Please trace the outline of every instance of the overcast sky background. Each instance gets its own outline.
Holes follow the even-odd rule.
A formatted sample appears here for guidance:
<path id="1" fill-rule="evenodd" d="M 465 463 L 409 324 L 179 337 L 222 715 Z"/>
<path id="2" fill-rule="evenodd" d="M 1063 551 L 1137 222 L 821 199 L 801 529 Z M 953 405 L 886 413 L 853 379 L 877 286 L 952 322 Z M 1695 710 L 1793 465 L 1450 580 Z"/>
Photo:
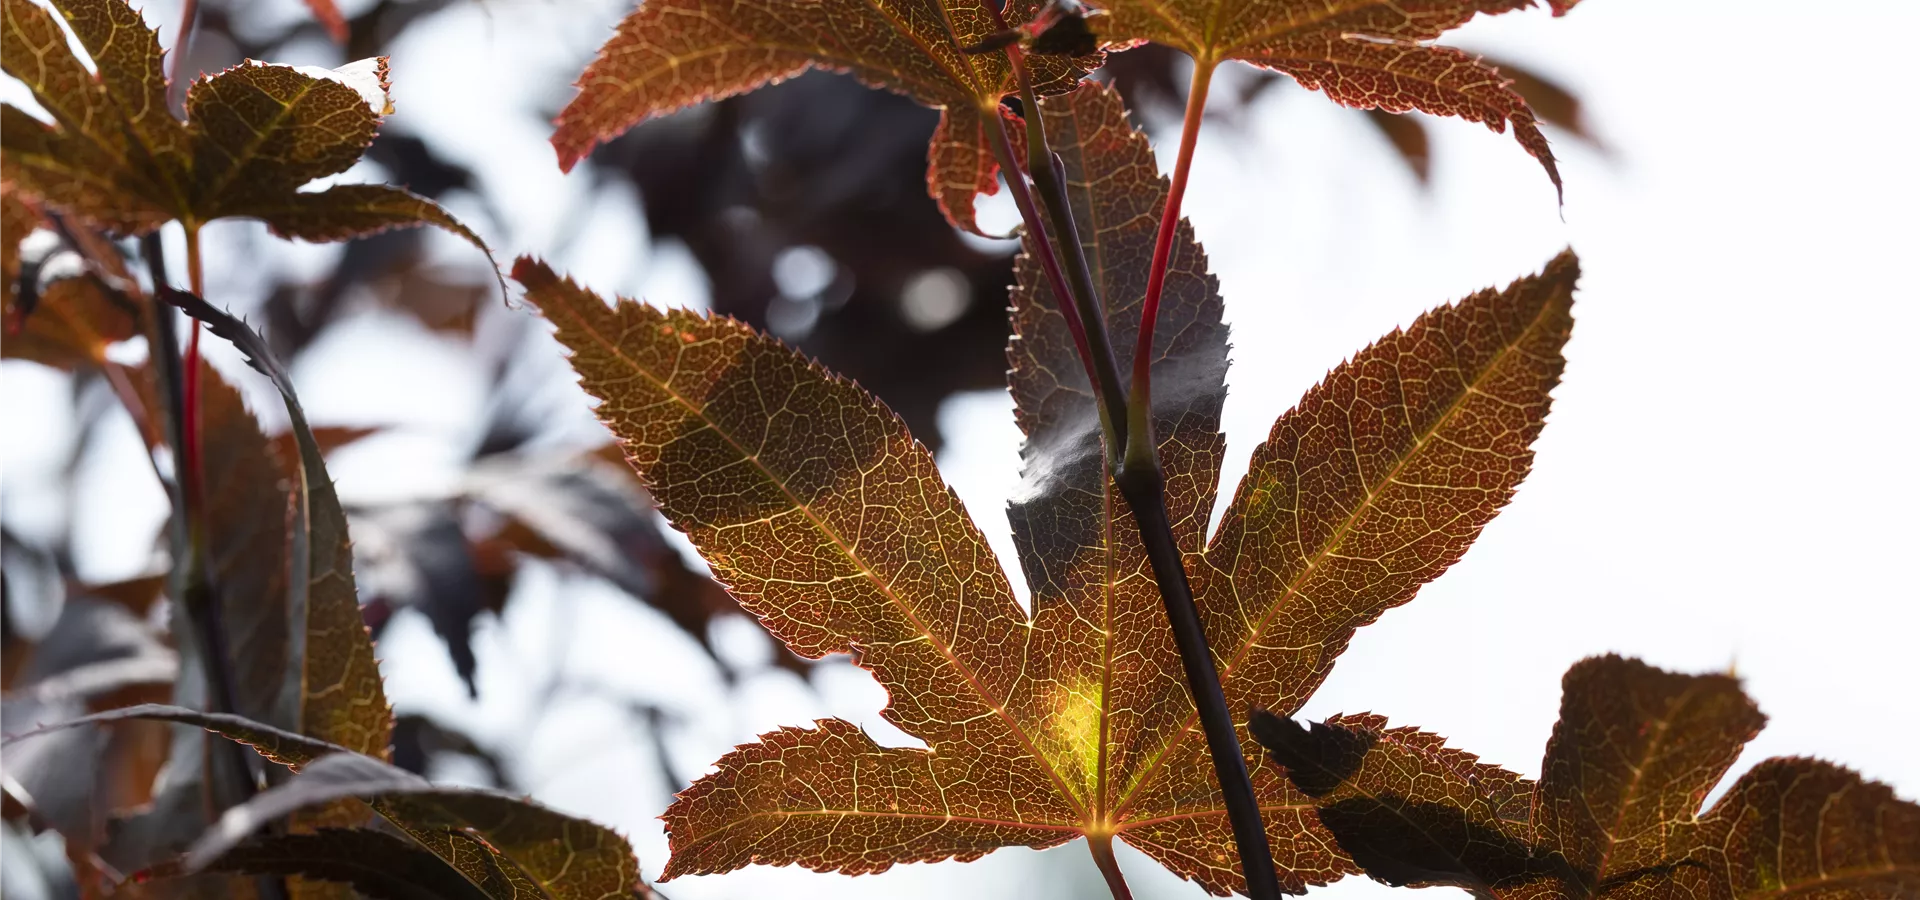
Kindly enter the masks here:
<path id="1" fill-rule="evenodd" d="M 1920 798 L 1919 593 L 1913 574 L 1920 491 L 1913 476 L 1920 293 L 1912 277 L 1920 196 L 1910 36 L 1920 30 L 1920 10 L 1904 0 L 1856 0 L 1819 6 L 1775 0 L 1592 0 L 1561 20 L 1541 11 L 1473 22 L 1451 42 L 1528 65 L 1577 89 L 1612 154 L 1603 156 L 1563 138 L 1564 223 L 1544 174 L 1511 139 L 1459 121 L 1436 122 L 1434 190 L 1424 195 L 1364 120 L 1300 90 L 1271 91 L 1240 130 L 1203 134 L 1186 207 L 1221 281 L 1235 337 L 1223 503 L 1273 421 L 1333 364 L 1430 307 L 1534 271 L 1570 243 L 1585 265 L 1567 371 L 1530 478 L 1461 564 L 1359 636 L 1304 715 L 1370 710 L 1441 733 L 1487 759 L 1535 776 L 1568 665 L 1610 650 L 1683 671 L 1737 671 L 1772 722 L 1734 769 L 1786 753 L 1834 758 Z M 682 716 L 664 741 L 671 766 L 691 778 L 733 745 L 777 726 L 842 715 L 887 742 L 912 743 L 878 716 L 886 696 L 862 671 L 835 665 L 808 685 L 776 669 L 725 687 L 698 648 L 658 617 L 603 588 L 534 569 L 500 624 L 481 627 L 481 700 L 470 701 L 423 618 L 402 616 L 381 646 L 395 705 L 439 715 L 508 750 L 517 775 L 546 803 L 614 825 L 630 836 L 650 876 L 667 858 L 657 816 L 669 800 L 647 732 L 622 711 L 621 697 L 656 703 Z M 495 1 L 439 13 L 393 49 L 397 126 L 435 138 L 445 153 L 477 168 L 505 212 L 500 223 L 452 202 L 504 255 L 540 251 L 592 287 L 668 305 L 701 305 L 705 285 L 683 250 L 646 250 L 645 226 L 627 197 L 589 198 L 586 178 L 559 175 L 539 116 L 629 5 Z M 406 422 L 407 429 L 340 452 L 333 469 L 348 500 L 399 496 L 447 482 L 486 379 L 456 348 L 397 317 L 371 317 L 334 331 L 295 373 L 316 422 Z M 762 867 L 668 884 L 674 900 L 760 897 L 1105 896 L 1083 844 L 1042 852 L 1003 850 L 975 864 L 912 865 L 860 879 Z M 97 538 L 80 557 L 85 574 L 108 579 L 139 570 L 165 502 L 129 451 L 131 428 L 94 452 L 78 515 Z M 1004 498 L 1015 483 L 1017 435 L 1004 391 L 961 396 L 946 409 L 943 469 L 1008 561 Z M 233 224 L 208 233 L 210 295 L 243 309 L 260 287 L 262 263 L 321 271 L 338 248 L 274 249 L 256 226 Z M 59 457 L 47 439 L 16 431 L 0 437 L 10 509 L 36 509 L 32 474 Z M 0 368 L 12 422 L 64 415 L 61 382 L 27 364 Z M 1120 858 L 1138 897 L 1195 897 L 1200 893 L 1130 850 Z M 544 703 L 529 674 L 559 667 L 606 690 Z M 737 622 L 720 643 L 742 662 L 768 654 L 756 630 Z M 556 255 L 555 242 L 584 203 L 587 238 Z M 1385 896 L 1385 888 L 1350 879 L 1324 897 Z M 473 265 L 472 250 L 449 239 L 436 246 L 450 265 Z M 320 43 L 284 62 L 339 64 Z M 573 430 L 582 441 L 596 433 L 582 398 Z M 171 41 L 172 4 L 147 8 Z"/>

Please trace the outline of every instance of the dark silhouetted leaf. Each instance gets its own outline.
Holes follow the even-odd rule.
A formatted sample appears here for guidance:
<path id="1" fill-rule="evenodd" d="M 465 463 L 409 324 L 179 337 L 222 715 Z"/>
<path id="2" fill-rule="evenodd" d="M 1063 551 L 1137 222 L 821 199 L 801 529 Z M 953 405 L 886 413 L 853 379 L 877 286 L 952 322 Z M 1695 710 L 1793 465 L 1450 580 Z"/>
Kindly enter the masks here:
<path id="1" fill-rule="evenodd" d="M 355 798 L 368 802 L 491 896 L 505 900 L 517 897 L 549 897 L 555 900 L 590 900 L 629 896 L 639 882 L 638 866 L 626 841 L 610 830 L 507 795 L 473 789 L 438 787 L 393 766 L 359 754 L 339 753 L 313 760 L 297 776 L 224 813 L 219 826 L 196 844 L 183 862 L 190 871 L 217 861 L 262 826 L 297 812 Z"/>
<path id="2" fill-rule="evenodd" d="M 1409 728 L 1388 729 L 1380 716 L 1341 716 L 1309 728 L 1264 712 L 1256 713 L 1251 729 L 1292 781 L 1318 804 L 1321 822 L 1369 875 L 1394 885 L 1452 885 L 1498 900 L 1545 898 L 1666 898 L 1670 900 L 1753 900 L 1788 897 L 1863 900 L 1905 897 L 1920 889 L 1920 807 L 1840 766 L 1801 758 L 1770 759 L 1740 778 L 1710 811 L 1700 811 L 1705 799 L 1765 720 L 1730 675 L 1676 675 L 1613 655 L 1580 662 L 1567 673 L 1561 710 L 1537 784 L 1444 745 L 1442 739 Z"/>
<path id="3" fill-rule="evenodd" d="M 134 719 L 172 722 L 194 726 L 251 747 L 267 760 L 296 769 L 313 759 L 331 753 L 346 752 L 346 748 L 234 715 L 209 713 L 182 707 L 159 704 L 143 704 L 93 714 L 5 736 L 5 745 L 10 746 L 20 741 L 40 735 L 91 725 Z"/>
<path id="4" fill-rule="evenodd" d="M 351 885 L 355 891 L 373 900 L 487 900 L 490 896 L 416 843 L 369 829 L 324 829 L 313 833 L 275 835 L 248 841 L 230 849 L 206 866 L 205 871 L 292 876 Z M 150 877 L 165 877 L 169 872 L 150 873 Z"/>
<path id="5" fill-rule="evenodd" d="M 1096 829 L 1118 836 L 1217 893 L 1241 887 L 1229 828 L 1183 682 L 1168 672 L 1171 638 L 1145 584 L 1122 595 L 1101 588 L 1122 579 L 1128 546 L 1088 554 L 1084 522 L 1065 540 L 1030 529 L 1035 617 L 1022 616 L 992 555 L 922 449 L 887 410 L 857 387 L 735 321 L 623 302 L 613 307 L 524 257 L 514 272 L 570 351 L 585 386 L 669 521 L 684 529 L 740 603 L 803 657 L 848 651 L 890 691 L 887 719 L 928 744 L 928 750 L 881 748 L 856 727 L 836 720 L 770 734 L 725 756 L 665 813 L 674 853 L 663 876 L 724 871 L 755 862 L 869 873 L 905 861 L 977 857 L 1000 845 L 1051 846 Z M 1168 466 L 1183 479 L 1176 509 L 1231 704 L 1298 709 L 1357 629 L 1455 562 L 1524 476 L 1560 368 L 1577 265 L 1568 253 L 1539 275 L 1432 312 L 1341 366 L 1275 426 L 1207 552 L 1198 552 L 1217 459 L 1217 414 L 1224 359 L 1215 298 L 1197 249 L 1186 243 L 1164 367 L 1180 374 L 1155 408 L 1193 448 Z M 1142 283 L 1149 255 L 1123 250 L 1151 233 L 1160 180 L 1109 95 L 1095 88 L 1056 103 L 1075 182 L 1089 181 L 1090 240 L 1108 284 Z M 1088 456 L 1071 437 L 1090 428 L 1075 396 L 1035 376 L 1065 352 L 1042 318 L 1033 315 L 1033 350 L 1016 343 L 1017 393 L 1030 434 L 1066 436 L 1030 446 L 1025 516 L 1053 501 L 1099 517 L 1102 485 L 1074 466 L 1034 467 Z M 1293 888 L 1353 870 L 1328 841 L 1294 840 L 1313 825 L 1312 800 L 1271 771 L 1258 785 Z"/>
<path id="6" fill-rule="evenodd" d="M 577 83 L 580 93 L 560 115 L 553 141 L 563 169 L 570 169 L 595 146 L 641 121 L 707 100 L 733 95 L 793 76 L 810 67 L 848 70 L 867 83 L 895 90 L 944 113 L 934 136 L 928 178 L 929 191 L 955 223 L 975 232 L 974 197 L 995 191 L 997 165 L 985 134 L 1005 95 L 1018 90 L 1005 54 L 965 52 L 1002 31 L 984 0 L 835 0 L 800 5 L 763 0 L 647 0 L 625 19 Z M 1098 58 L 1035 57 L 1030 63 L 1036 90 L 1046 94 L 1067 90 Z M 1032 2 L 1011 4 L 1008 16 L 1032 12 Z"/>
<path id="7" fill-rule="evenodd" d="M 423 612 L 448 649 L 454 668 L 473 695 L 478 696 L 474 677 L 476 662 L 471 643 L 472 620 L 487 607 L 488 596 L 467 538 L 451 504 L 423 503 L 396 506 L 353 516 L 359 581 L 369 601 L 382 600 L 396 606 L 411 606 Z"/>
<path id="8" fill-rule="evenodd" d="M 1287 73 L 1305 87 L 1322 91 L 1341 105 L 1399 113 L 1415 110 L 1482 123 L 1499 133 L 1511 126 L 1519 143 L 1543 165 L 1557 189 L 1561 184 L 1554 158 L 1527 102 L 1495 68 L 1462 51 L 1429 43 L 1481 13 L 1495 14 L 1533 7 L 1534 0 L 1350 0 L 1329 3 L 1315 0 L 1104 0 L 1099 5 L 1107 11 L 1095 26 L 1108 45 L 1121 46 L 1147 41 L 1168 45 L 1206 62 L 1237 59 Z M 1579 0 L 1548 0 L 1556 15 L 1567 13 Z"/>

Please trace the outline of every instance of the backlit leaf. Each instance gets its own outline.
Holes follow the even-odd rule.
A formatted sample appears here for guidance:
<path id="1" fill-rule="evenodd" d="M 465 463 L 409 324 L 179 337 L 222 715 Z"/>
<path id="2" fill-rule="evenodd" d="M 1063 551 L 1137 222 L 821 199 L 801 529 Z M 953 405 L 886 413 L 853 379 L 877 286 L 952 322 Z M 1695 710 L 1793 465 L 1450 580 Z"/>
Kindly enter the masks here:
<path id="1" fill-rule="evenodd" d="M 1529 106 L 1498 71 L 1469 53 L 1429 43 L 1481 13 L 1496 14 L 1533 7 L 1532 0 L 1119 0 L 1097 0 L 1106 14 L 1093 20 L 1103 40 L 1116 47 L 1149 41 L 1174 47 L 1207 64 L 1234 58 L 1284 72 L 1309 89 L 1320 90 L 1342 105 L 1400 113 L 1416 110 L 1436 115 L 1456 116 L 1503 133 L 1510 125 L 1518 142 L 1543 165 L 1556 187 L 1561 184 L 1554 158 Z M 1580 0 L 1547 0 L 1557 16 L 1564 14 Z"/>
<path id="2" fill-rule="evenodd" d="M 1537 824 L 1544 844 L 1600 884 L 1624 873 L 1656 866 L 1684 852 L 1674 831 L 1699 811 L 1706 796 L 1735 761 L 1744 745 L 1765 726 L 1765 718 L 1730 675 L 1679 675 L 1616 657 L 1606 657 L 1577 664 L 1565 675 L 1560 717 L 1549 742 L 1536 801 Z"/>
<path id="3" fill-rule="evenodd" d="M 1858 900 L 1906 897 L 1920 890 L 1920 807 L 1842 767 L 1807 758 L 1776 758 L 1759 763 L 1705 813 L 1701 804 L 1765 721 L 1731 676 L 1685 676 L 1610 655 L 1577 663 L 1566 675 L 1561 712 L 1537 784 L 1444 746 L 1440 738 L 1409 729 L 1388 729 L 1378 716 L 1342 716 L 1308 728 L 1266 713 L 1256 714 L 1252 730 L 1298 787 L 1315 799 L 1323 825 L 1371 876 L 1395 885 L 1454 885 L 1497 900 L 1545 898 L 1669 898 L 1673 900 L 1754 900 L 1783 897 Z"/>
<path id="4" fill-rule="evenodd" d="M 975 232 L 973 205 L 977 192 L 993 193 L 996 165 L 985 136 L 1004 96 L 1017 90 L 1005 53 L 967 53 L 962 51 L 1001 30 L 985 0 L 829 0 L 800 4 L 771 0 L 645 0 L 621 24 L 577 82 L 580 92 L 561 114 L 552 140 L 563 169 L 570 169 L 595 146 L 641 121 L 707 100 L 734 95 L 799 74 L 810 67 L 850 71 L 866 83 L 894 90 L 944 112 L 930 153 L 929 190 L 954 222 Z M 1036 90 L 1046 95 L 1067 90 L 1098 58 L 1033 57 L 1030 64 Z M 1009 3 L 1008 17 L 1020 25 L 1036 3 Z"/>
<path id="5" fill-rule="evenodd" d="M 1060 324 L 1041 307 L 1030 270 L 1015 295 L 1014 392 L 1029 439 L 1024 488 L 1013 513 L 1036 608 L 1024 617 L 984 542 L 920 448 L 886 409 L 859 388 L 735 321 L 621 301 L 614 307 L 524 257 L 514 272 L 570 351 L 583 383 L 667 518 L 686 532 L 744 607 L 802 656 L 848 651 L 890 691 L 886 719 L 927 743 L 927 750 L 882 747 L 844 721 L 778 731 L 727 755 L 666 812 L 673 855 L 663 876 L 724 871 L 754 862 L 850 872 L 877 872 L 897 862 L 977 857 L 997 845 L 1051 846 L 1085 833 L 1116 835 L 1217 894 L 1241 887 L 1237 855 L 1159 603 L 1115 494 L 1105 488 L 1084 380 Z M 1157 368 L 1168 376 L 1154 400 L 1168 446 L 1172 504 L 1232 707 L 1299 708 L 1354 632 L 1452 565 L 1525 475 L 1561 364 L 1577 262 L 1567 253 L 1538 275 L 1429 313 L 1337 369 L 1274 427 L 1208 549 L 1200 549 L 1219 464 L 1218 419 L 1225 361 L 1218 297 L 1191 236 L 1181 239 Z M 1145 149 L 1104 87 L 1045 102 L 1085 221 L 1099 279 L 1124 299 L 1143 282 L 1163 186 Z M 1270 768 L 1257 781 L 1287 885 L 1296 889 L 1354 870 L 1315 821 L 1313 800 Z"/>
<path id="6" fill-rule="evenodd" d="M 279 235 L 319 241 L 341 240 L 396 227 L 431 225 L 443 228 L 487 251 L 480 239 L 431 201 L 390 186 L 339 186 L 313 194 L 299 191 L 312 180 L 344 172 L 359 160 L 391 106 L 386 97 L 386 59 L 365 60 L 333 71 L 248 62 L 194 82 L 186 94 L 187 121 L 172 117 L 158 36 L 124 0 L 58 0 L 54 2 L 97 68 L 97 75 L 74 57 L 51 13 L 29 0 L 4 0 L 4 71 L 23 81 L 55 121 L 50 127 L 14 106 L 5 107 L 0 125 L 4 177 L 17 188 L 55 208 L 117 233 L 141 235 L 172 219 L 192 227 L 223 217 L 262 218 Z"/>

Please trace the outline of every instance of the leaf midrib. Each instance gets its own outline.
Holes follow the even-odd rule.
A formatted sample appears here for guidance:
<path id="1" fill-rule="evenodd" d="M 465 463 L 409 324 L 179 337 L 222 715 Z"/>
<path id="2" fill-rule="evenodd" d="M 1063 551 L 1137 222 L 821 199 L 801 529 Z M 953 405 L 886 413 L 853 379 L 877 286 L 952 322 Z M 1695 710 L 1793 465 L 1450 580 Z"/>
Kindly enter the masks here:
<path id="1" fill-rule="evenodd" d="M 1482 393 L 1480 389 L 1490 373 L 1499 368 L 1557 306 L 1556 299 L 1550 296 L 1536 313 L 1474 377 L 1427 430 L 1416 438 L 1414 446 L 1405 454 L 1377 481 L 1370 485 L 1366 500 L 1342 522 L 1339 530 L 1316 551 L 1236 649 L 1233 657 L 1219 671 L 1223 687 L 1231 679 L 1233 672 L 1292 598 L 1297 597 L 1301 588 L 1344 541 L 1356 523 L 1372 511 L 1383 486 L 1390 484 L 1427 446 L 1429 441 L 1449 423 L 1469 398 Z M 1122 816 L 1142 790 L 1192 731 L 1198 717 L 1197 710 L 1191 712 L 1153 760 L 1133 782 L 1133 787 L 1117 807 L 1115 815 Z"/>
<path id="2" fill-rule="evenodd" d="M 1638 759 L 1638 764 L 1630 766 L 1631 776 L 1621 792 L 1621 804 L 1614 814 L 1612 827 L 1601 829 L 1604 840 L 1593 877 L 1595 885 L 1604 883 L 1613 854 L 1623 840 L 1617 835 L 1624 826 L 1628 812 L 1638 801 L 1646 771 L 1662 748 L 1680 710 L 1687 706 L 1699 692 L 1700 682 L 1690 682 L 1687 687 L 1667 708 L 1655 722 L 1655 729 Z M 1590 817 L 1594 811 L 1584 791 L 1579 796 Z M 1690 810 L 1689 816 L 1697 816 L 1697 810 Z"/>
<path id="3" fill-rule="evenodd" d="M 245 146 L 242 153 L 233 155 L 231 164 L 218 180 L 207 186 L 200 195 L 200 200 L 211 205 L 223 194 L 227 188 L 256 157 L 259 149 L 292 113 L 294 107 L 303 101 L 322 81 L 316 78 L 308 77 L 306 82 L 292 98 L 286 101 L 280 101 L 251 83 L 244 84 L 246 88 L 260 93 L 281 103 L 281 109 L 261 127 L 248 126 L 255 136 Z M 193 210 L 196 217 L 205 211 Z"/>
<path id="4" fill-rule="evenodd" d="M 784 495 L 821 534 L 830 540 L 909 621 L 912 626 L 961 674 L 989 709 L 1004 722 L 1029 755 L 1053 780 L 1057 792 L 1082 818 L 1087 813 L 1050 759 L 1039 751 L 1033 740 L 1001 703 L 995 702 L 971 667 L 962 663 L 945 641 L 941 640 L 839 534 L 816 515 L 810 506 L 794 495 L 785 482 L 767 467 L 756 454 L 750 453 L 724 428 L 707 416 L 704 410 L 627 356 L 622 349 L 607 339 L 576 313 L 570 301 L 560 304 L 575 320 L 581 329 L 608 352 L 710 427 Z"/>

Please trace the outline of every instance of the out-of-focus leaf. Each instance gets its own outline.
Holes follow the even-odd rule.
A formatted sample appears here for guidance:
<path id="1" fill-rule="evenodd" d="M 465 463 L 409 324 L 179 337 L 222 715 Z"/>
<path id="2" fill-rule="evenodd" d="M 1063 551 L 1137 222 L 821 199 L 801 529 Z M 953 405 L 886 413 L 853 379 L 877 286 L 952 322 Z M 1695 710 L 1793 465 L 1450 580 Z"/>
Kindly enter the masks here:
<path id="1" fill-rule="evenodd" d="M 561 114 L 552 140 L 563 169 L 570 169 L 597 144 L 644 120 L 700 102 L 742 93 L 815 67 L 851 71 L 863 81 L 902 93 L 943 112 L 929 154 L 928 188 L 954 223 L 975 232 L 974 196 L 995 191 L 997 164 L 987 139 L 1003 97 L 1017 90 L 1006 54 L 964 52 L 1002 30 L 993 11 L 981 0 L 838 0 L 802 5 L 754 0 L 733 3 L 710 0 L 647 0 L 624 20 L 577 83 L 580 92 Z M 1029 61 L 1035 89 L 1044 94 L 1069 90 L 1082 72 L 1098 64 L 1097 55 L 1076 59 L 1038 55 Z M 1006 12 L 1016 26 L 1030 18 L 1037 3 L 1011 3 Z"/>
<path id="2" fill-rule="evenodd" d="M 1419 118 L 1409 115 L 1398 115 L 1375 108 L 1365 111 L 1368 121 L 1378 129 L 1422 186 L 1430 184 L 1431 168 L 1430 139 L 1425 127 Z"/>
<path id="3" fill-rule="evenodd" d="M 1319 90 L 1345 106 L 1402 113 L 1414 110 L 1481 123 L 1499 133 L 1511 127 L 1518 142 L 1542 164 L 1557 189 L 1561 183 L 1554 158 L 1525 99 L 1493 68 L 1469 53 L 1429 43 L 1481 13 L 1496 14 L 1535 6 L 1534 0 L 1361 0 L 1337 4 L 1298 0 L 1101 0 L 1107 14 L 1095 20 L 1097 30 L 1108 45 L 1122 47 L 1145 41 L 1169 45 L 1201 60 L 1238 59 L 1286 73 L 1307 88 Z M 1568 12 L 1579 0 L 1547 0 L 1557 16 Z"/>
<path id="4" fill-rule="evenodd" d="M 784 729 L 731 752 L 665 814 L 674 854 L 664 875 L 726 871 L 755 861 L 866 873 L 903 861 L 977 857 L 999 845 L 1050 846 L 1093 831 L 1118 836 L 1217 893 L 1241 888 L 1231 835 L 1184 684 L 1153 659 L 1172 660 L 1164 616 L 1124 610 L 1095 577 L 1084 591 L 1073 586 L 1103 562 L 1075 541 L 1034 542 L 1035 618 L 1022 616 L 991 554 L 924 452 L 870 395 L 734 321 L 622 302 L 615 308 L 524 257 L 514 273 L 550 321 L 606 421 L 665 515 L 690 537 L 738 600 L 803 657 L 850 651 L 890 692 L 887 719 L 928 744 L 928 751 L 882 748 L 851 724 L 823 719 L 814 730 Z M 1156 405 L 1194 445 L 1177 492 L 1180 525 L 1231 705 L 1299 708 L 1355 631 L 1452 565 L 1523 479 L 1561 367 L 1578 264 L 1567 253 L 1538 275 L 1431 312 L 1336 370 L 1274 427 L 1210 547 L 1201 555 L 1223 360 L 1211 284 L 1191 251 L 1179 301 L 1187 328 L 1169 331 L 1166 366 L 1185 373 Z M 1107 281 L 1129 285 L 1150 256 L 1121 252 L 1137 229 L 1110 214 L 1153 209 L 1158 179 L 1116 105 L 1097 89 L 1058 103 L 1075 132 L 1091 223 Z M 1270 772 L 1258 786 L 1293 890 L 1353 870 L 1328 841 L 1291 841 L 1312 826 L 1311 799 Z M 1019 384 L 1035 434 L 1090 430 L 1069 392 Z M 1080 471 L 1031 472 L 1030 493 L 1100 491 Z M 1043 363 L 1065 352 L 1039 339 L 1013 357 Z M 1124 633 L 1126 644 L 1101 653 L 1101 635 Z"/>
<path id="5" fill-rule="evenodd" d="M 338 743 L 354 751 L 385 758 L 393 722 L 355 592 L 347 522 L 311 430 L 288 377 L 257 333 L 235 318 L 191 294 L 168 290 L 162 297 L 208 325 L 213 333 L 232 342 L 256 369 L 272 381 L 285 402 L 302 464 L 294 493 L 292 589 L 287 607 L 290 617 L 291 657 L 301 663 L 288 669 L 280 693 L 283 718 L 298 722 L 302 733 Z"/>
<path id="6" fill-rule="evenodd" d="M 349 32 L 347 20 L 333 0 L 306 0 L 307 5 L 315 17 L 336 43 L 344 44 L 349 36 Z"/>
<path id="7" fill-rule="evenodd" d="M 165 697 L 179 669 L 179 659 L 149 626 L 118 605 L 84 596 L 68 596 L 51 630 L 25 653 L 15 687 L 0 702 L 0 728 L 9 734 L 70 718 L 92 709 Z M 108 729 L 54 734 L 5 751 L 4 770 L 33 810 L 77 847 L 92 848 L 105 839 L 108 814 L 148 801 L 159 760 L 164 757 L 165 737 L 140 723 L 121 722 Z"/>
<path id="8" fill-rule="evenodd" d="M 329 242 L 401 226 L 440 226 L 491 254 L 479 237 L 432 202 L 391 186 L 348 185 L 302 194 L 304 184 L 351 168 L 372 141 L 381 117 L 390 113 L 385 57 L 360 61 L 330 72 L 248 62 L 195 82 L 186 94 L 187 122 L 172 117 L 157 35 L 124 0 L 59 0 L 54 4 L 93 61 L 97 76 L 69 52 L 64 35 L 48 11 L 27 0 L 4 0 L 4 70 L 25 83 L 55 120 L 49 127 L 14 106 L 4 108 L 0 167 L 15 189 L 109 231 L 141 235 L 172 219 L 190 228 L 223 217 L 257 217 L 281 235 Z"/>
<path id="9" fill-rule="evenodd" d="M 626 841 L 612 831 L 511 796 L 481 790 L 433 786 L 417 776 L 361 754 L 339 753 L 313 760 L 297 776 L 224 813 L 218 826 L 196 844 L 183 863 L 192 870 L 214 862 L 263 826 L 298 811 L 356 797 L 369 803 L 494 898 L 550 897 L 556 900 L 590 900 L 629 896 L 639 882 L 638 866 Z M 491 850 L 475 857 L 474 849 Z"/>
<path id="10" fill-rule="evenodd" d="M 59 279 L 44 288 L 30 312 L 11 294 L 3 317 L 5 333 L 0 339 L 5 358 L 30 360 L 67 371 L 80 367 L 99 367 L 106 362 L 106 349 L 141 332 L 144 316 L 141 310 L 120 293 L 87 276 Z"/>
<path id="11" fill-rule="evenodd" d="M 469 735 L 424 715 L 414 714 L 399 714 L 396 718 L 393 740 L 393 764 L 415 774 L 425 775 L 432 759 L 441 754 L 456 754 L 472 758 L 486 769 L 496 787 L 508 788 L 514 783 L 504 763 L 496 754 L 481 746 Z"/>
<path id="12" fill-rule="evenodd" d="M 1511 62 L 1488 58 L 1485 62 L 1496 67 L 1510 82 L 1510 88 L 1524 98 L 1542 122 L 1558 127 L 1592 147 L 1604 151 L 1608 148 L 1588 119 L 1584 102 L 1569 88 L 1546 76 L 1539 74 L 1531 69 Z"/>
<path id="13" fill-rule="evenodd" d="M 11 310 L 14 308 L 22 274 L 21 243 L 41 222 L 39 214 L 9 187 L 0 185 L 0 302 L 8 312 L 7 321 L 11 321 Z"/>
<path id="14" fill-rule="evenodd" d="M 94 597 L 116 604 L 139 618 L 144 618 L 158 601 L 163 599 L 169 576 L 165 572 L 102 584 L 69 584 L 68 594 Z"/>
<path id="15" fill-rule="evenodd" d="M 1729 675 L 1685 676 L 1610 655 L 1577 663 L 1566 675 L 1561 713 L 1537 784 L 1445 746 L 1440 738 L 1411 729 L 1387 729 L 1379 716 L 1342 716 L 1309 728 L 1264 712 L 1255 714 L 1253 731 L 1294 783 L 1318 804 L 1320 820 L 1370 876 L 1394 885 L 1452 885 L 1498 900 L 1609 898 L 1613 900 L 1755 900 L 1784 897 L 1865 900 L 1906 897 L 1920 890 L 1920 805 L 1896 799 L 1891 790 L 1830 763 L 1800 758 L 1768 759 L 1743 776 L 1711 810 L 1700 810 L 1705 798 L 1765 720 Z"/>
<path id="16" fill-rule="evenodd" d="M 423 611 L 446 646 L 457 673 L 477 697 L 474 675 L 476 663 L 471 643 L 472 622 L 487 606 L 488 595 L 455 509 L 448 504 L 435 502 L 398 505 L 353 516 L 356 558 L 360 560 L 359 577 L 365 597 L 398 606 L 409 606 Z"/>
<path id="17" fill-rule="evenodd" d="M 662 524 L 643 490 L 623 463 L 605 462 L 599 456 L 533 457 L 503 455 L 475 464 L 467 479 L 466 496 L 511 520 L 496 537 L 524 553 L 566 560 L 606 580 L 663 613 L 713 656 L 709 627 L 714 618 L 741 612 L 737 603 L 715 581 L 689 568 L 661 534 Z M 804 672 L 795 657 L 782 655 L 783 664 Z"/>
<path id="18" fill-rule="evenodd" d="M 296 770 L 312 759 L 332 753 L 350 751 L 335 744 L 230 714 L 208 713 L 183 707 L 160 704 L 142 704 L 83 716 L 17 733 L 8 733 L 3 742 L 7 746 L 37 736 L 91 725 L 131 720 L 152 720 L 192 725 L 253 748 L 265 759 Z"/>

